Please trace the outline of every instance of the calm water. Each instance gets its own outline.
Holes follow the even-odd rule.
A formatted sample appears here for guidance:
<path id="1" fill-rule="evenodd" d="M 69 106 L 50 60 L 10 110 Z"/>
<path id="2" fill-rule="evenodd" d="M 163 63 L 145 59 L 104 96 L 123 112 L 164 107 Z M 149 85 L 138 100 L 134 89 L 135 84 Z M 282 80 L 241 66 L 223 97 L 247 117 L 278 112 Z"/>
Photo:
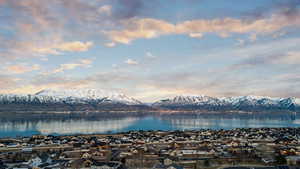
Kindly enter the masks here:
<path id="1" fill-rule="evenodd" d="M 206 129 L 223 129 L 242 128 L 265 127 L 300 127 L 300 114 L 278 113 L 236 114 L 226 114 L 222 113 L 218 114 L 186 114 L 182 113 L 170 115 L 164 114 L 154 114 L 148 113 L 144 114 L 136 113 L 121 113 L 117 114 L 101 113 L 78 113 L 68 114 L 56 113 L 30 114 L 0 113 L 0 137 L 6 137 L 29 136 L 37 134 L 50 135 L 48 134 L 59 135 L 84 134 L 101 133 L 113 133 L 134 130 L 181 130 Z"/>

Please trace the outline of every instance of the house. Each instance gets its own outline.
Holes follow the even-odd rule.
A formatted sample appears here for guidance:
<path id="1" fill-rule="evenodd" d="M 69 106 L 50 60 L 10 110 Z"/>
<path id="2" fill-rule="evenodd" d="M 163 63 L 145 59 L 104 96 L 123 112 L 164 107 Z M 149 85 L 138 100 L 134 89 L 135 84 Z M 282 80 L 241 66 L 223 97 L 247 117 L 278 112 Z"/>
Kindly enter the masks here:
<path id="1" fill-rule="evenodd" d="M 288 166 L 289 165 L 299 165 L 300 163 L 300 156 L 287 156 L 286 158 Z"/>
<path id="2" fill-rule="evenodd" d="M 122 164 L 123 163 L 117 162 L 94 162 L 92 166 L 91 167 L 91 168 L 95 168 L 108 169 L 122 169 L 124 168 Z"/>
<path id="3" fill-rule="evenodd" d="M 92 157 L 87 151 L 86 154 L 85 152 L 82 156 L 82 159 L 88 159 Z"/>
<path id="4" fill-rule="evenodd" d="M 38 167 L 42 165 L 49 164 L 53 163 L 52 162 L 52 160 L 48 154 L 44 153 L 40 156 L 41 157 L 37 156 L 34 158 L 33 158 L 26 163 L 24 164 L 27 164 L 32 167 L 35 168 L 33 167 Z"/>
<path id="5" fill-rule="evenodd" d="M 42 159 L 41 158 L 37 156 L 37 157 L 31 159 L 28 163 L 31 167 L 37 167 L 41 165 L 42 163 Z"/>
<path id="6" fill-rule="evenodd" d="M 31 153 L 33 149 L 31 148 L 23 148 L 21 151 L 24 153 Z"/>
<path id="7" fill-rule="evenodd" d="M 18 143 L 9 143 L 7 146 L 7 148 L 15 148 L 20 147 L 20 144 Z"/>
<path id="8" fill-rule="evenodd" d="M 46 163 L 51 164 L 52 162 L 52 160 L 50 156 L 48 155 L 50 154 L 44 153 L 43 153 L 40 158 L 41 158 L 42 162 L 42 163 Z"/>
<path id="9" fill-rule="evenodd" d="M 155 165 L 151 168 L 154 169 L 182 169 L 184 168 L 176 164 L 166 165 L 160 163 Z"/>
<path id="10" fill-rule="evenodd" d="M 171 164 L 170 166 L 167 166 L 167 169 L 184 169 L 184 168 L 180 166 L 175 164 Z"/>
<path id="11" fill-rule="evenodd" d="M 171 158 L 166 158 L 165 160 L 164 158 L 163 164 L 165 165 L 169 165 L 173 164 L 173 160 L 169 159 Z"/>
<path id="12" fill-rule="evenodd" d="M 7 168 L 7 167 L 0 159 L 0 168 Z"/>
<path id="13" fill-rule="evenodd" d="M 13 169 L 24 169 L 33 168 L 27 164 L 17 164 L 13 166 Z M 6 168 L 8 168 L 7 165 Z M 1 169 L 2 169 L 2 168 L 1 167 Z M 3 169 L 4 169 L 4 168 L 3 167 Z"/>
<path id="14" fill-rule="evenodd" d="M 272 157 L 264 157 L 266 158 L 262 158 L 262 161 L 266 164 L 268 164 L 276 162 L 276 160 Z"/>

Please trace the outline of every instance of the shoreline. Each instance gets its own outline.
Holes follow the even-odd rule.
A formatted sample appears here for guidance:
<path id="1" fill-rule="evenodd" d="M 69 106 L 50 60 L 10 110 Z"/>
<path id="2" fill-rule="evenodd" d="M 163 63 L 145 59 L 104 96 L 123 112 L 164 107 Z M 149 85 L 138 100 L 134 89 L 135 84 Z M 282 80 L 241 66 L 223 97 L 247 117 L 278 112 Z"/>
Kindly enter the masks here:
<path id="1" fill-rule="evenodd" d="M 36 137 L 58 137 L 62 138 L 79 137 L 109 137 L 122 136 L 127 135 L 133 133 L 172 133 L 176 132 L 183 133 L 190 133 L 205 132 L 203 131 L 210 132 L 221 132 L 219 131 L 227 132 L 241 130 L 291 130 L 299 130 L 299 135 L 300 133 L 300 127 L 246 127 L 242 128 L 222 129 L 204 129 L 206 128 L 198 129 L 192 129 L 190 130 L 186 129 L 178 130 L 180 129 L 174 130 L 133 130 L 121 132 L 95 133 L 83 134 L 85 133 L 71 134 L 54 134 L 56 133 L 50 134 L 34 134 L 30 136 L 26 136 L 8 137 L 0 137 L 0 144 L 2 140 L 11 139 L 20 139 Z"/>
<path id="2" fill-rule="evenodd" d="M 211 111 L 209 110 L 147 110 L 143 111 L 137 110 L 114 110 L 106 111 L 108 110 L 103 110 L 93 111 L 95 110 L 87 111 L 57 111 L 53 110 L 49 111 L 48 110 L 38 111 L 33 111 L 27 110 L 29 111 L 0 111 L 0 114 L 11 113 L 24 113 L 22 114 L 30 113 L 35 114 L 33 113 L 40 114 L 46 113 L 61 114 L 65 114 L 88 113 L 137 113 L 147 113 L 152 114 L 150 113 L 170 114 L 181 113 L 200 114 L 227 114 L 242 114 L 271 113 L 299 113 L 295 111 L 285 110 L 278 110 L 272 111 L 274 110 L 262 111 L 254 111 L 234 110 L 224 110 L 226 111 L 218 110 Z"/>

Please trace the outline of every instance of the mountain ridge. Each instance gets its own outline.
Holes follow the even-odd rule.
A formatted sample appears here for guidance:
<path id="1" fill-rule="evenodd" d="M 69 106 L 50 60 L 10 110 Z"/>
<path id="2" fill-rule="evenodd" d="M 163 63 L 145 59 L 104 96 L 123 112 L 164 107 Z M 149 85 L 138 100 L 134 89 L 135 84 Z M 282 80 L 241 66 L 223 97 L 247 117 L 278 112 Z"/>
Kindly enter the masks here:
<path id="1" fill-rule="evenodd" d="M 157 101 L 151 104 L 145 103 L 121 93 L 113 91 L 108 91 L 97 89 L 78 89 L 56 90 L 45 89 L 33 94 L 0 94 L 0 111 L 19 110 L 17 111 L 28 110 L 51 110 L 55 111 L 59 110 L 64 111 L 112 111 L 116 110 L 121 111 L 145 111 L 143 110 L 152 111 L 166 110 L 177 111 L 233 111 L 231 110 L 238 111 L 240 110 L 245 111 L 285 110 L 292 111 L 300 111 L 300 99 L 291 97 L 286 98 L 262 96 L 256 96 L 250 95 L 246 96 L 226 97 L 215 97 L 203 95 L 181 95 L 170 98 Z"/>
<path id="2" fill-rule="evenodd" d="M 115 111 L 128 110 L 133 111 L 143 109 L 149 109 L 141 102 L 136 99 L 129 97 L 124 94 L 116 92 L 111 92 L 102 90 L 90 89 L 82 89 L 78 90 L 74 89 L 62 90 L 50 90 L 42 90 L 34 94 L 0 94 L 0 111 L 52 111 L 99 111 L 97 110 L 106 111 Z"/>
<path id="3" fill-rule="evenodd" d="M 261 110 L 269 110 L 273 109 L 280 110 L 291 110 L 291 111 L 300 109 L 300 99 L 291 97 L 287 98 L 272 97 L 264 96 L 255 96 L 251 95 L 247 96 L 225 97 L 214 97 L 203 95 L 179 95 L 181 96 L 176 96 L 172 98 L 161 100 L 154 103 L 153 104 L 154 107 L 159 107 L 173 109 L 205 109 L 216 110 L 223 109 L 230 110 L 228 109 L 235 110 L 256 110 L 254 109 Z"/>

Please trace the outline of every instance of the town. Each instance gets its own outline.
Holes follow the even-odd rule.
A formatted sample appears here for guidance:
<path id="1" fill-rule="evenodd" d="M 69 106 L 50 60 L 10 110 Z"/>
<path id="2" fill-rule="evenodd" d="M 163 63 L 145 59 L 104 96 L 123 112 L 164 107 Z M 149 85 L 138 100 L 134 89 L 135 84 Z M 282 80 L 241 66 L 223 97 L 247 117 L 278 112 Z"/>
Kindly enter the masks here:
<path id="1" fill-rule="evenodd" d="M 206 129 L 186 131 L 135 131 L 113 134 L 76 135 L 72 136 L 36 135 L 30 137 L 10 138 L 4 138 L 0 139 L 0 168 L 39 168 L 43 169 L 58 168 L 88 168 L 111 169 L 183 169 L 196 169 L 200 168 L 211 169 L 218 168 L 223 169 L 262 169 L 266 168 L 271 169 L 295 169 L 300 167 L 300 128 L 240 128 L 229 130 L 214 130 Z"/>

